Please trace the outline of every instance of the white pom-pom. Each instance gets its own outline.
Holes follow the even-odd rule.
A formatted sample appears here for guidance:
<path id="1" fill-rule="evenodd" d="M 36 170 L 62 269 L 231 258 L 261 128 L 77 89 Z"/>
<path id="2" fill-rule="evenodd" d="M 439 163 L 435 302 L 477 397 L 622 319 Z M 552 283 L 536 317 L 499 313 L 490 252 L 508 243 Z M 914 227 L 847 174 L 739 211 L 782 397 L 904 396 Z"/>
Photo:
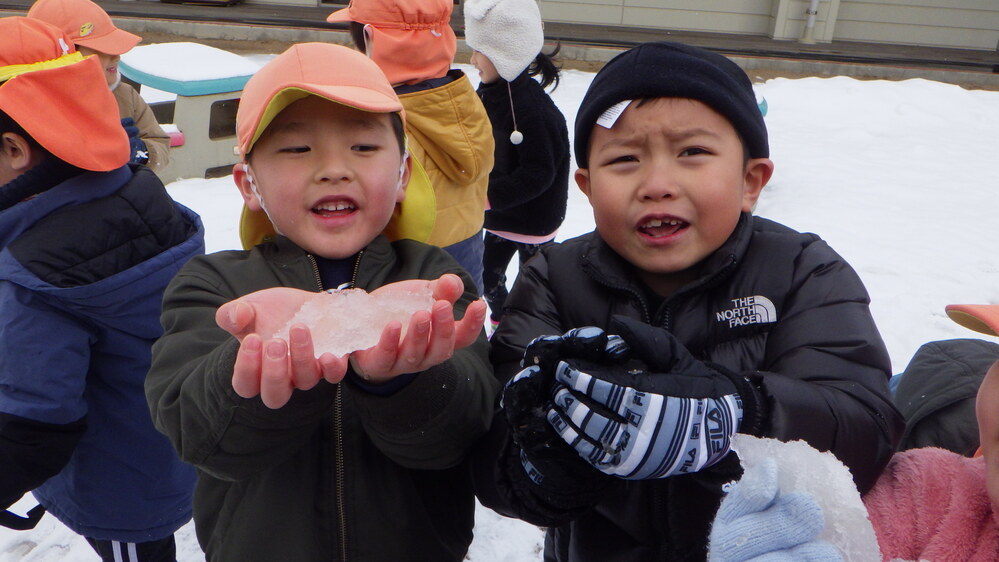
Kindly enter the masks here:
<path id="1" fill-rule="evenodd" d="M 519 130 L 514 130 L 510 136 L 510 142 L 515 145 L 520 145 L 523 140 L 523 135 Z"/>

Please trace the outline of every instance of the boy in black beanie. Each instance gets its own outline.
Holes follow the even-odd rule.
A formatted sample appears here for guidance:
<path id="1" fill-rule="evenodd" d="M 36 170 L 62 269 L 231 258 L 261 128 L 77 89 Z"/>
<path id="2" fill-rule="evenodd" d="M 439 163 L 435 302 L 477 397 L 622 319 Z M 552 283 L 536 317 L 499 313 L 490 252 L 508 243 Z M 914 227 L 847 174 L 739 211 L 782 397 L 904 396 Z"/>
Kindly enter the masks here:
<path id="1" fill-rule="evenodd" d="M 738 459 L 729 449 L 735 432 L 788 440 L 802 439 L 834 454 L 850 468 L 861 491 L 869 488 L 891 455 L 903 424 L 888 395 L 889 357 L 870 313 L 868 293 L 854 270 L 815 234 L 803 234 L 750 213 L 772 172 L 766 129 L 748 76 L 728 58 L 697 48 L 666 42 L 643 44 L 614 58 L 595 77 L 578 110 L 575 128 L 576 181 L 593 206 L 596 231 L 545 249 L 523 268 L 508 298 L 505 317 L 493 338 L 491 358 L 506 387 L 492 432 L 479 451 L 479 500 L 501 513 L 547 527 L 545 560 L 695 560 L 706 558 L 706 538 L 725 485 L 741 476 Z"/>

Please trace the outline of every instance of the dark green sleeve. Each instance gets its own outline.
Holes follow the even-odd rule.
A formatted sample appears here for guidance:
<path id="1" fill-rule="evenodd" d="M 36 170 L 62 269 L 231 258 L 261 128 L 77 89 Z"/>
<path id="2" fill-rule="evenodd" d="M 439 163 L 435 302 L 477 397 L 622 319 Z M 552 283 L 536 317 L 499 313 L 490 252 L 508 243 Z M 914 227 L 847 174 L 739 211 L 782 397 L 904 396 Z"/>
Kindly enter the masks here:
<path id="1" fill-rule="evenodd" d="M 215 267 L 211 255 L 190 261 L 173 280 L 165 294 L 161 319 L 165 332 L 153 347 L 152 366 L 144 386 L 155 426 L 169 437 L 183 460 L 218 478 L 232 480 L 242 478 L 281 463 L 305 443 L 331 409 L 335 386 L 324 382 L 307 392 L 296 391 L 287 405 L 277 410 L 266 408 L 259 398 L 245 399 L 238 396 L 232 388 L 231 379 L 238 341 L 215 324 L 215 312 L 219 306 L 250 291 L 246 287 L 234 288 Z M 261 270 L 258 276 L 267 276 Z"/>

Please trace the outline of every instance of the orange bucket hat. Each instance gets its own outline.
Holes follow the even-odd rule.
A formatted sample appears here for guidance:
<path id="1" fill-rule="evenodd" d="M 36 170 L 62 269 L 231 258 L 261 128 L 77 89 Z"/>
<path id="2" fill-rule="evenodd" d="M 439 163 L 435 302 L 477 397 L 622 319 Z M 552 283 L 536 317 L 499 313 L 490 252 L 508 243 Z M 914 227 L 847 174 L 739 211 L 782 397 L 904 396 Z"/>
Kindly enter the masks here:
<path id="1" fill-rule="evenodd" d="M 453 0 L 351 0 L 348 7 L 334 12 L 326 18 L 331 23 L 352 21 L 372 26 L 372 44 L 369 50 L 370 57 L 380 66 L 393 85 L 412 83 L 443 76 L 449 71 L 457 49 L 456 37 L 450 25 L 450 19 L 453 7 Z"/>
<path id="2" fill-rule="evenodd" d="M 37 0 L 28 11 L 27 17 L 42 20 L 62 29 L 75 45 L 84 47 L 109 55 L 120 55 L 129 51 L 141 41 L 140 37 L 116 27 L 107 13 L 98 5 L 90 0 Z"/>
<path id="3" fill-rule="evenodd" d="M 344 46 L 325 43 L 301 43 L 293 46 L 263 66 L 245 85 L 237 112 L 237 130 L 238 150 L 244 160 L 274 118 L 292 103 L 309 95 L 313 95 L 360 110 L 375 113 L 398 113 L 405 123 L 405 113 L 402 105 L 385 75 L 375 62 L 359 52 Z M 404 202 L 398 207 L 385 233 L 392 238 L 425 238 L 433 227 L 433 212 L 426 212 L 436 203 L 426 200 L 425 193 L 433 194 L 424 171 L 425 187 L 414 189 L 412 179 Z M 240 236 L 243 247 L 249 249 L 276 233 L 264 212 L 252 212 L 244 205 L 240 220 Z M 421 172 L 414 168 L 413 174 L 418 176 Z"/>
<path id="4" fill-rule="evenodd" d="M 37 142 L 50 153 L 68 163 L 86 170 L 107 171 L 121 167 L 129 161 L 129 143 L 127 135 L 120 123 L 117 103 L 107 85 L 101 65 L 96 57 L 84 57 L 75 51 L 64 33 L 57 28 L 40 20 L 17 16 L 0 18 L 0 109 L 15 121 Z"/>

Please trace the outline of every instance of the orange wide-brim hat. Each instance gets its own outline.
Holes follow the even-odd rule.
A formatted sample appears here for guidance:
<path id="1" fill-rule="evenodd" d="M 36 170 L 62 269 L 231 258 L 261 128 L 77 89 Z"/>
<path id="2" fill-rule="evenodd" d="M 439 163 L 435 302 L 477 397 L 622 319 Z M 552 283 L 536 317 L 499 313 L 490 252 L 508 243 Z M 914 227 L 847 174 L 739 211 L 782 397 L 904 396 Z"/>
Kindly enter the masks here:
<path id="1" fill-rule="evenodd" d="M 98 5 L 90 0 L 37 0 L 28 11 L 27 16 L 47 22 L 61 29 L 76 46 L 82 46 L 108 55 L 121 55 L 132 49 L 141 41 L 140 37 L 116 27 L 107 13 Z"/>
<path id="2" fill-rule="evenodd" d="M 37 19 L 15 16 L 0 19 L 0 109 L 16 122 L 43 148 L 61 160 L 85 170 L 108 171 L 121 167 L 128 162 L 130 153 L 128 137 L 120 123 L 118 106 L 107 84 L 102 67 L 96 57 L 84 57 L 75 51 L 64 33 L 56 27 Z"/>
<path id="3" fill-rule="evenodd" d="M 347 8 L 335 11 L 326 18 L 331 23 L 352 21 L 371 26 L 372 37 L 369 55 L 380 66 L 393 85 L 414 83 L 443 76 L 449 71 L 457 49 L 457 39 L 449 23 L 453 7 L 453 0 L 352 0 Z"/>

